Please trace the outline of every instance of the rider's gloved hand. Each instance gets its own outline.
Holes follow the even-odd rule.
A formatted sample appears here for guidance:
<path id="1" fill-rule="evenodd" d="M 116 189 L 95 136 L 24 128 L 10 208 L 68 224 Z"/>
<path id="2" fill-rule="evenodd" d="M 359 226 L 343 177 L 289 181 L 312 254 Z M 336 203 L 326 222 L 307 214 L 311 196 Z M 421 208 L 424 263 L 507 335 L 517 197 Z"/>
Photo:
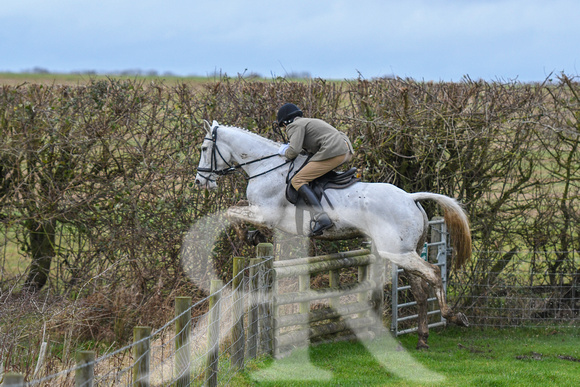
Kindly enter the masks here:
<path id="1" fill-rule="evenodd" d="M 281 156 L 285 157 L 285 153 L 288 148 L 289 148 L 289 144 L 283 144 L 279 149 L 278 154 Z"/>

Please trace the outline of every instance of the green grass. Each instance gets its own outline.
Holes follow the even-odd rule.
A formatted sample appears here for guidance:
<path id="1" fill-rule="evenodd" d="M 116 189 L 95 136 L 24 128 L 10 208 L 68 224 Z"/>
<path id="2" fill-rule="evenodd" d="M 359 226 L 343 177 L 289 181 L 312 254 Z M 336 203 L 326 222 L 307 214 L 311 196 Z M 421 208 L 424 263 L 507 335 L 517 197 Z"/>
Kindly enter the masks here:
<path id="1" fill-rule="evenodd" d="M 63 84 L 70 85 L 85 84 L 92 80 L 105 80 L 109 78 L 120 79 L 152 81 L 162 81 L 168 84 L 188 83 L 203 84 L 218 80 L 210 77 L 187 76 L 189 77 L 171 76 L 154 76 L 138 75 L 132 76 L 110 75 L 69 74 L 51 73 L 47 74 L 25 73 L 10 73 L 0 72 L 0 85 L 18 85 L 26 82 L 30 83 L 53 84 Z"/>
<path id="2" fill-rule="evenodd" d="M 547 329 L 466 329 L 449 328 L 430 334 L 430 350 L 416 351 L 416 335 L 408 335 L 395 339 L 389 337 L 370 342 L 367 347 L 360 343 L 347 343 L 327 344 L 296 351 L 288 358 L 276 361 L 269 359 L 248 365 L 245 371 L 234 379 L 232 385 L 239 386 L 576 386 L 580 380 L 580 333 L 578 329 L 566 328 L 561 330 Z"/>
<path id="3" fill-rule="evenodd" d="M 163 82 L 169 85 L 179 84 L 183 83 L 199 85 L 220 81 L 220 76 L 188 76 L 160 75 L 156 76 L 144 75 L 102 75 L 63 73 L 20 73 L 0 72 L 0 85 L 19 85 L 25 83 L 35 83 L 49 85 L 53 84 L 76 85 L 86 84 L 91 80 L 121 79 Z M 303 82 L 309 81 L 308 79 L 286 78 L 290 81 Z M 269 81 L 272 79 L 267 78 L 253 78 L 250 80 L 265 81 Z M 237 74 L 227 75 L 231 78 L 238 78 Z M 332 80 L 328 81 L 338 83 L 343 81 Z"/>
<path id="4" fill-rule="evenodd" d="M 20 253 L 18 244 L 14 242 L 14 232 L 10 231 L 2 230 L 0 242 L 0 279 L 2 275 L 15 276 L 23 274 L 26 270 L 30 262 L 30 259 L 26 258 Z"/>

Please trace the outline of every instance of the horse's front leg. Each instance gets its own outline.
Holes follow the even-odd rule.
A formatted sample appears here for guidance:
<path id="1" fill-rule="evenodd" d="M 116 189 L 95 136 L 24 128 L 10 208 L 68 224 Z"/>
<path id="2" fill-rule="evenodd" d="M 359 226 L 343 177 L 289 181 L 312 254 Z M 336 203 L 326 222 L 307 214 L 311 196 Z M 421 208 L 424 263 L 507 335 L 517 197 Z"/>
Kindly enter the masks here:
<path id="1" fill-rule="evenodd" d="M 228 220 L 233 223 L 246 222 L 258 226 L 264 226 L 264 218 L 261 212 L 258 207 L 252 205 L 246 204 L 248 205 L 239 205 L 233 206 L 228 208 L 225 214 Z"/>

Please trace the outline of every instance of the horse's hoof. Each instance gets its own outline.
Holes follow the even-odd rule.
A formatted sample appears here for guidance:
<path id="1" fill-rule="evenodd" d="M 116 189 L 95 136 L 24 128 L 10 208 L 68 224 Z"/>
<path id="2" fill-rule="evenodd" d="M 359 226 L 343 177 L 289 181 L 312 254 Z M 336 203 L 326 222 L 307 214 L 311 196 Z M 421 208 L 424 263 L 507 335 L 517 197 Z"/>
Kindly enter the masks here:
<path id="1" fill-rule="evenodd" d="M 462 313 L 457 313 L 457 314 L 455 317 L 454 321 L 456 325 L 465 327 L 469 327 L 469 323 L 467 317 Z"/>
<path id="2" fill-rule="evenodd" d="M 428 349 L 430 348 L 428 344 L 427 343 L 420 340 L 419 340 L 416 348 L 417 350 Z"/>

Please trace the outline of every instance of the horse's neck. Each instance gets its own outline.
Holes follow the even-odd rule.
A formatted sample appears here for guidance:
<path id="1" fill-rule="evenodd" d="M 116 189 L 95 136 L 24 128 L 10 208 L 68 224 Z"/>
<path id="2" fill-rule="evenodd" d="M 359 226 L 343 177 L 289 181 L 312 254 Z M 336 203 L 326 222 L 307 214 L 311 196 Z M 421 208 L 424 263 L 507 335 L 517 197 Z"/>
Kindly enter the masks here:
<path id="1" fill-rule="evenodd" d="M 232 151 L 232 157 L 237 164 L 244 164 L 243 169 L 251 176 L 274 167 L 282 162 L 282 158 L 274 157 L 257 162 L 248 164 L 246 163 L 268 156 L 277 154 L 277 144 L 267 139 L 238 128 L 229 128 L 230 132 L 227 137 L 228 141 L 228 145 Z"/>

